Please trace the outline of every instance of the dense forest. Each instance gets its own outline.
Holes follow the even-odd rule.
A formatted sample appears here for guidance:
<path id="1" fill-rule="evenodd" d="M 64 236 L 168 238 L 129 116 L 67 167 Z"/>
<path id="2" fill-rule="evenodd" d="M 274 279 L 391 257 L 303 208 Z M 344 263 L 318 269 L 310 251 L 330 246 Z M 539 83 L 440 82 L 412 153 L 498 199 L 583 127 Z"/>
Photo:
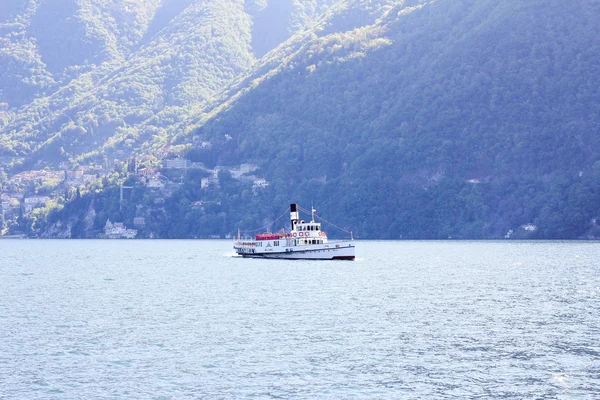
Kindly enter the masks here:
<path id="1" fill-rule="evenodd" d="M 600 72 L 599 3 L 577 1 L 564 8 L 564 2 L 501 2 L 473 1 L 402 2 L 371 25 L 332 34 L 326 27 L 292 55 L 280 54 L 281 64 L 251 79 L 262 81 L 255 89 L 244 91 L 223 110 L 194 132 L 219 143 L 220 164 L 264 158 L 265 175 L 277 182 L 279 198 L 287 195 L 306 204 L 318 202 L 325 213 L 356 228 L 364 237 L 411 238 L 483 238 L 504 237 L 508 231 L 531 224 L 539 228 L 527 237 L 561 238 L 578 237 L 595 230 L 594 220 L 599 214 L 600 90 L 594 81 Z M 234 142 L 222 141 L 225 132 L 237 132 Z"/>
<path id="2" fill-rule="evenodd" d="M 146 234 L 161 237 L 203 237 L 263 226 L 281 214 L 290 202 L 316 206 L 320 214 L 364 238 L 592 238 L 600 235 L 600 108 L 600 89 L 595 82 L 600 73 L 600 2 L 456 0 L 418 1 L 210 1 L 139 2 L 138 15 L 125 25 L 92 12 L 96 27 L 102 26 L 115 41 L 92 40 L 89 33 L 82 36 L 89 55 L 48 63 L 38 41 L 33 41 L 28 70 L 34 77 L 15 100 L 6 88 L 0 88 L 1 149 L 13 174 L 35 164 L 145 156 L 158 166 L 164 157 L 181 157 L 210 167 L 257 164 L 256 174 L 270 183 L 257 191 L 249 181 L 234 179 L 227 171 L 219 173 L 219 187 L 201 188 L 200 181 L 209 173 L 191 170 L 169 179 L 179 183 L 158 207 L 141 183 L 130 177 L 124 206 L 117 186 L 127 173 L 103 181 L 96 190 L 70 197 L 72 201 L 39 219 L 39 230 L 48 232 L 62 221 L 70 221 L 72 237 L 83 237 L 100 229 L 108 218 L 130 223 L 143 212 L 147 219 Z M 0 66 L 3 76 L 16 77 L 35 26 L 35 8 L 29 3 L 28 12 L 10 6 L 3 15 L 20 15 L 18 20 L 0 23 L 6 34 L 1 50 L 13 60 Z M 210 207 L 193 207 L 199 201 L 209 202 Z M 285 224 L 270 226 L 275 231 Z"/>

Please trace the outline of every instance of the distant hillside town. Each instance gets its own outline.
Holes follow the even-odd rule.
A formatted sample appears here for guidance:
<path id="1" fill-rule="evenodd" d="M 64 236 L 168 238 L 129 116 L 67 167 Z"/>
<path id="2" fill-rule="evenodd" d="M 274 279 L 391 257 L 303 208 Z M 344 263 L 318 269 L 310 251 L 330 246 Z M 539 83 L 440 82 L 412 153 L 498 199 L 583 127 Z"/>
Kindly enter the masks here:
<path id="1" fill-rule="evenodd" d="M 268 187 L 270 184 L 265 178 L 255 175 L 259 166 L 251 164 L 243 164 L 235 166 L 217 166 L 209 169 L 202 163 L 179 157 L 165 159 L 160 165 L 146 165 L 143 160 L 134 157 L 126 162 L 115 161 L 82 166 L 63 163 L 60 170 L 47 168 L 19 173 L 9 177 L 1 171 L 2 184 L 0 195 L 1 236 L 43 237 L 49 233 L 42 231 L 38 221 L 48 218 L 51 212 L 62 209 L 66 202 L 79 199 L 83 196 L 98 193 L 112 185 L 118 188 L 118 207 L 121 212 L 124 206 L 135 207 L 135 216 L 128 222 L 132 227 L 127 227 L 124 220 L 112 221 L 107 217 L 100 222 L 102 229 L 88 229 L 84 237 L 113 239 L 126 238 L 150 238 L 159 236 L 149 228 L 152 224 L 153 216 L 165 211 L 165 202 L 186 183 L 190 184 L 189 179 L 183 179 L 191 173 L 197 178 L 192 183 L 204 197 L 189 203 L 188 210 L 203 213 L 209 208 L 214 212 L 222 203 L 214 198 L 221 191 L 221 180 L 225 174 L 230 179 L 246 183 L 256 192 Z M 57 234 L 56 228 L 50 230 L 51 236 L 70 237 L 69 227 L 63 225 L 64 232 Z M 131 200 L 130 192 L 134 190 L 144 198 L 143 204 Z M 220 237 L 212 234 L 205 237 Z M 226 213 L 221 213 L 221 217 L 226 217 Z"/>

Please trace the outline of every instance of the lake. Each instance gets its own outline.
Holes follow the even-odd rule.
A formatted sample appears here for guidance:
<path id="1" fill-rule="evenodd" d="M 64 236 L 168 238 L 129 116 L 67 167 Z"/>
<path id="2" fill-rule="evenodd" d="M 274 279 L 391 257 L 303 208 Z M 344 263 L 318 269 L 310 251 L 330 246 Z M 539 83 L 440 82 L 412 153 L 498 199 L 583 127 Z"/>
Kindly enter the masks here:
<path id="1" fill-rule="evenodd" d="M 0 240 L 0 399 L 78 399 L 111 398 L 138 399 L 484 399 L 600 399 L 600 242 L 357 242 L 357 261 L 289 261 L 234 258 L 230 241 L 76 241 Z"/>

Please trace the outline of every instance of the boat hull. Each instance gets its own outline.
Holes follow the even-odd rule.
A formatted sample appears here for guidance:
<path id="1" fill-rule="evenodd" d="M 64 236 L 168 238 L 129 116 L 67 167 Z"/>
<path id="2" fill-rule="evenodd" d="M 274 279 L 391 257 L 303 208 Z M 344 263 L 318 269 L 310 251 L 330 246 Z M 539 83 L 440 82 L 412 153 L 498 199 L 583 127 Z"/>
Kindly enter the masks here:
<path id="1" fill-rule="evenodd" d="M 348 260 L 350 261 L 355 259 L 355 246 L 352 244 L 346 244 L 339 247 L 304 249 L 288 249 L 288 251 L 274 252 L 262 252 L 248 253 L 244 251 L 235 251 L 241 256 L 247 258 L 283 259 L 296 260 Z"/>

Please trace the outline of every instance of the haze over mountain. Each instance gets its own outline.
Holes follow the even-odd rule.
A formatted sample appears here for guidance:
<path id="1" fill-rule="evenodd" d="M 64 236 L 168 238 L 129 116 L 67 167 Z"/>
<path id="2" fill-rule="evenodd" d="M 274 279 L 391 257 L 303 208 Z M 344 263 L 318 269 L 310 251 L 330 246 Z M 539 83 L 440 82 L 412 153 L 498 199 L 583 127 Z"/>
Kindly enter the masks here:
<path id="1" fill-rule="evenodd" d="M 318 14 L 319 7 L 327 5 L 327 1 L 311 1 L 301 7 L 295 2 L 238 1 L 162 0 L 147 1 L 53 0 L 21 2 L 10 0 L 4 7 L 3 38 L 0 49 L 2 74 L 0 100 L 5 110 L 0 148 L 6 155 L 27 156 L 43 149 L 45 161 L 75 158 L 91 150 L 103 149 L 106 140 L 115 137 L 144 140 L 157 134 L 159 128 L 168 128 L 193 113 L 201 112 L 204 103 L 256 62 L 255 47 L 260 55 L 280 43 Z M 275 30 L 266 36 L 262 25 L 253 24 L 253 19 L 260 20 L 266 16 L 272 20 Z"/>
<path id="2" fill-rule="evenodd" d="M 258 165 L 257 173 L 271 184 L 259 191 L 250 184 L 221 174 L 219 190 L 199 187 L 200 172 L 179 177 L 183 185 L 165 200 L 164 212 L 153 214 L 145 194 L 134 190 L 124 211 L 118 211 L 114 189 L 96 195 L 94 228 L 98 230 L 107 218 L 131 221 L 145 203 L 154 234 L 163 237 L 184 237 L 233 232 L 237 226 L 254 227 L 276 217 L 291 200 L 306 204 L 314 201 L 322 213 L 367 237 L 405 238 L 594 237 L 600 233 L 595 221 L 600 215 L 599 89 L 596 81 L 600 71 L 600 1 L 568 2 L 532 0 L 342 1 L 245 2 L 243 1 L 134 2 L 121 23 L 118 3 L 99 2 L 91 20 L 81 24 L 86 34 L 59 41 L 63 47 L 83 50 L 54 60 L 35 38 L 35 6 L 9 8 L 0 28 L 5 32 L 1 54 L 10 54 L 11 63 L 1 63 L 2 74 L 22 86 L 18 96 L 3 86 L 4 117 L 1 140 L 3 152 L 18 171 L 40 162 L 54 164 L 66 159 L 83 163 L 104 157 L 124 159 L 132 155 L 160 157 L 178 155 L 210 167 L 245 164 Z M 50 218 L 51 222 L 82 216 L 75 209 L 88 210 L 90 201 L 68 207 Z M 220 206 L 200 212 L 189 205 L 199 200 L 219 202 Z M 82 21 L 83 1 L 79 5 L 76 21 Z"/>

